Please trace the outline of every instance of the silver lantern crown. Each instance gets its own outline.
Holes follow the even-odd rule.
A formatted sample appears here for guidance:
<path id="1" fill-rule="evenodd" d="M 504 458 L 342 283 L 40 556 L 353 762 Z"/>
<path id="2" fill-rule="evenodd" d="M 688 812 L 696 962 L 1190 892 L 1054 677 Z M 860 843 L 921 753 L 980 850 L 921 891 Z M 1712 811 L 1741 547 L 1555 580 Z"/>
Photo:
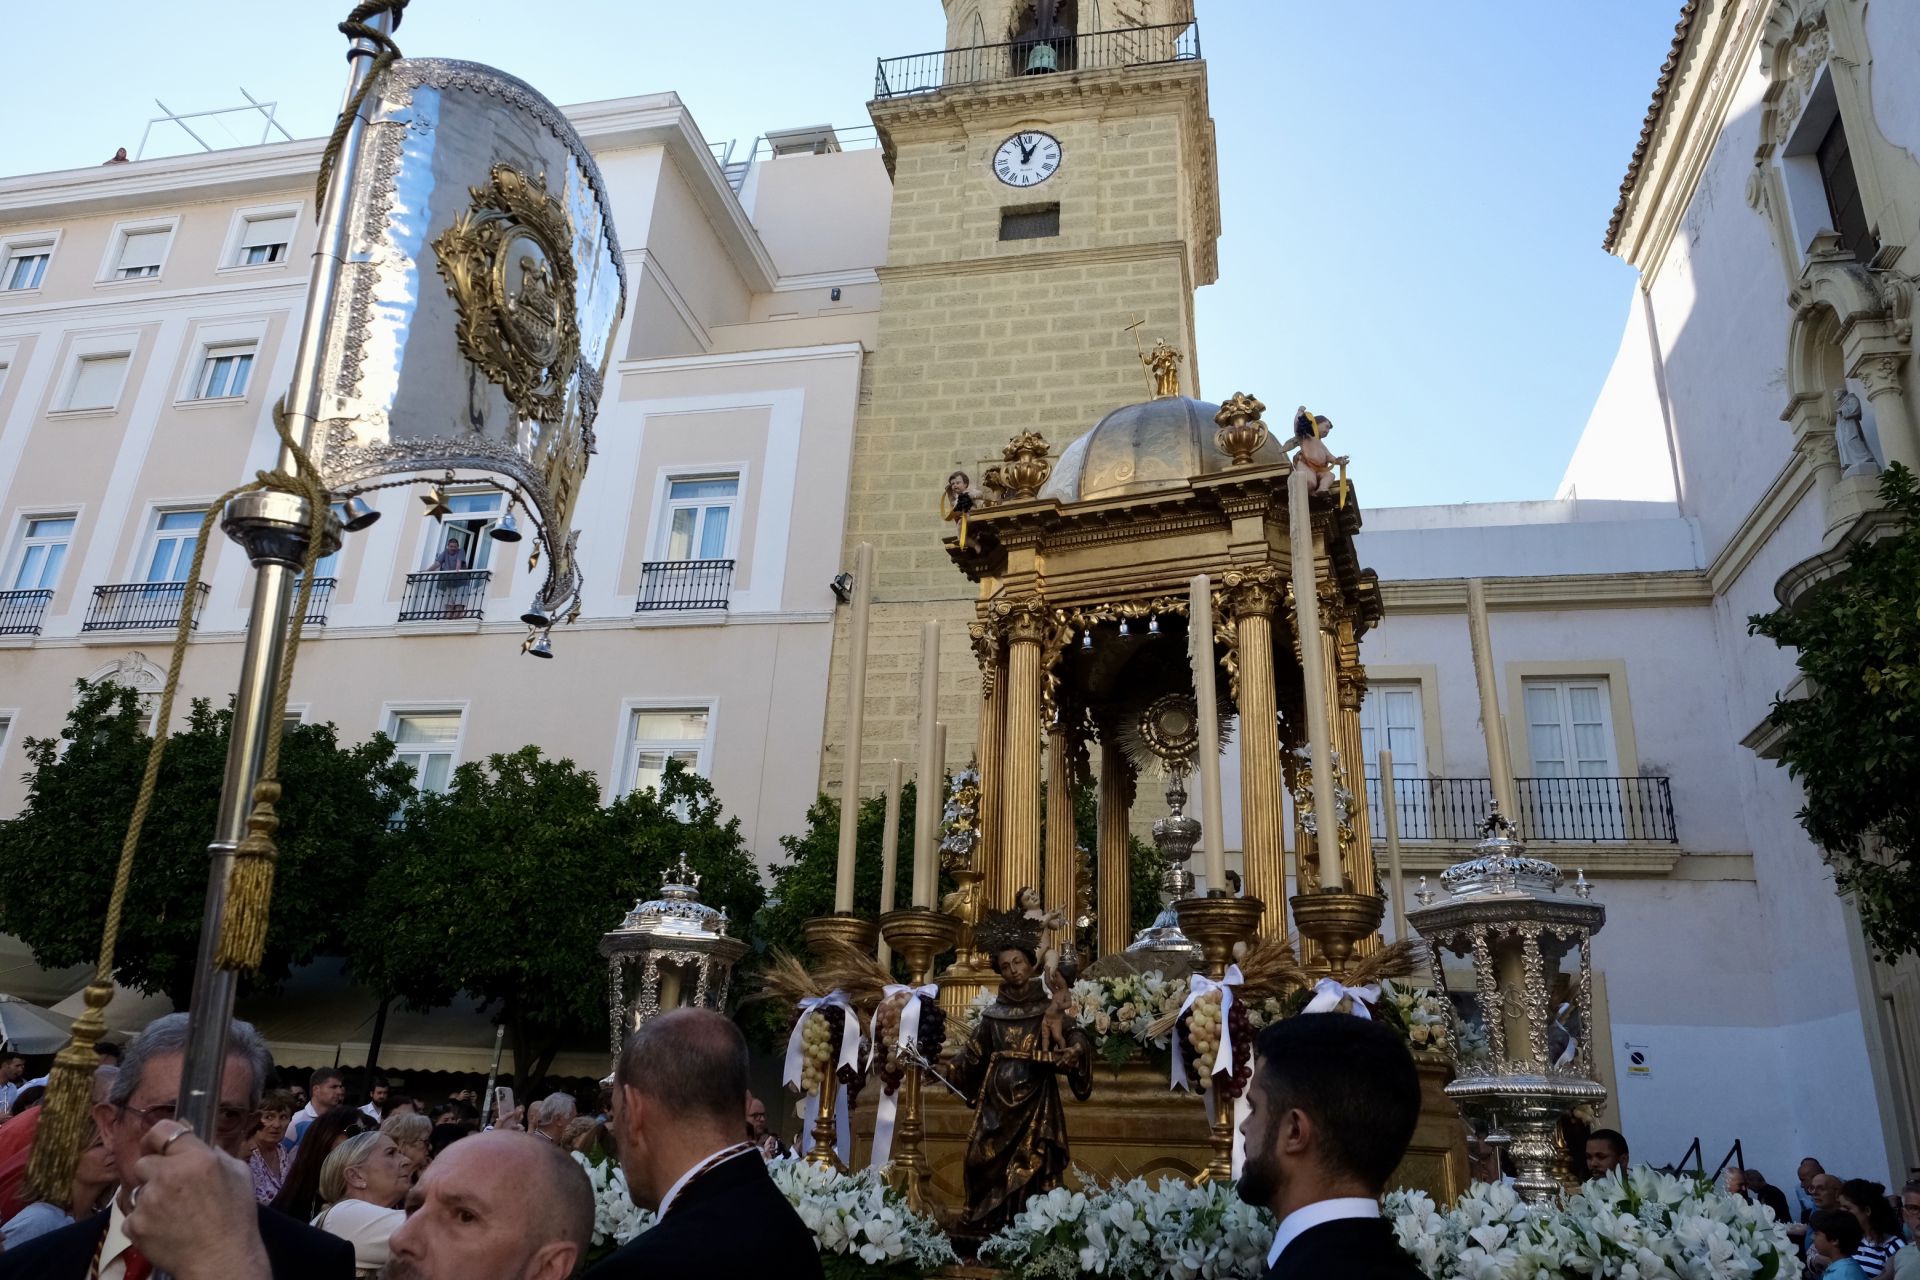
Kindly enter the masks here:
<path id="1" fill-rule="evenodd" d="M 1488 1051 L 1483 1055 L 1463 1055 L 1458 1032 L 1448 1038 L 1456 1075 L 1445 1091 L 1493 1143 L 1507 1144 L 1519 1193 L 1528 1200 L 1543 1201 L 1564 1191 L 1556 1132 L 1560 1119 L 1577 1107 L 1603 1105 L 1607 1090 L 1593 1078 L 1591 936 L 1605 924 L 1605 906 L 1592 901 L 1584 876 L 1563 896 L 1563 875 L 1553 863 L 1529 855 L 1495 802 L 1473 855 L 1442 872 L 1443 897 L 1422 888 L 1407 920 L 1427 942 L 1436 990 L 1447 990 L 1445 954 L 1471 958 L 1476 999 L 1484 1022 Z M 1571 1000 L 1557 1003 L 1553 997 L 1565 960 L 1576 959 L 1577 971 L 1570 974 Z M 1576 1027 L 1565 1027 L 1565 1003 L 1577 1007 Z"/>
<path id="2" fill-rule="evenodd" d="M 617 1057 L 627 1035 L 661 1012 L 686 1005 L 718 1009 L 725 1005 L 734 964 L 748 951 L 748 942 L 727 935 L 727 912 L 699 901 L 700 875 L 691 871 L 684 852 L 663 879 L 660 898 L 635 903 L 618 927 L 603 936 L 599 950 L 609 961 L 611 1043 Z"/>
<path id="3" fill-rule="evenodd" d="M 530 86 L 496 69 L 468 62 L 421 58 L 399 60 L 375 84 L 347 198 L 345 251 L 327 319 L 328 375 L 322 387 L 313 459 L 337 501 L 398 483 L 447 483 L 464 471 L 496 478 L 535 523 L 530 573 L 546 563 L 529 615 L 548 625 L 577 610 L 580 586 L 570 522 L 594 447 L 594 423 L 625 294 L 624 269 L 603 179 L 590 152 L 561 112 Z M 509 518 L 497 536 L 518 541 Z"/>

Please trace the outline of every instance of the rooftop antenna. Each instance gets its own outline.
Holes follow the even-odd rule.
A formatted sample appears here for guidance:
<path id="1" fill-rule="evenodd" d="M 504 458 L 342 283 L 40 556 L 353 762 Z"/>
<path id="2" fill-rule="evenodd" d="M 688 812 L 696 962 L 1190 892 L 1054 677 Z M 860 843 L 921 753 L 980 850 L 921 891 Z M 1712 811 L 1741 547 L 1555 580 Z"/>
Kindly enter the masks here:
<path id="1" fill-rule="evenodd" d="M 242 87 L 238 90 L 248 104 L 183 114 L 175 112 L 159 99 L 154 99 L 163 114 L 148 121 L 134 159 L 143 159 L 146 147 L 156 125 L 174 124 L 205 151 L 210 152 L 220 149 L 195 130 L 187 121 L 234 115 L 238 113 L 258 113 L 262 120 L 260 137 L 255 145 L 266 144 L 276 130 L 284 140 L 293 141 L 293 137 L 276 118 L 277 102 L 261 102 Z"/>

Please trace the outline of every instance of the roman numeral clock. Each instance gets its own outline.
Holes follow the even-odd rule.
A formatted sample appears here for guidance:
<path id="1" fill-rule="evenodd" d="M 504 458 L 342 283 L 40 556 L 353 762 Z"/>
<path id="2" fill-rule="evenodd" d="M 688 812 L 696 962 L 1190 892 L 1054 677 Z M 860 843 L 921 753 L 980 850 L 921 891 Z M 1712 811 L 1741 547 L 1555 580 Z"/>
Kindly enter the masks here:
<path id="1" fill-rule="evenodd" d="M 1050 178 L 1062 164 L 1062 150 L 1059 141 L 1050 134 L 1039 131 L 1024 131 L 1007 138 L 994 152 L 993 169 L 999 180 L 1007 185 L 1020 188 L 1032 187 Z"/>

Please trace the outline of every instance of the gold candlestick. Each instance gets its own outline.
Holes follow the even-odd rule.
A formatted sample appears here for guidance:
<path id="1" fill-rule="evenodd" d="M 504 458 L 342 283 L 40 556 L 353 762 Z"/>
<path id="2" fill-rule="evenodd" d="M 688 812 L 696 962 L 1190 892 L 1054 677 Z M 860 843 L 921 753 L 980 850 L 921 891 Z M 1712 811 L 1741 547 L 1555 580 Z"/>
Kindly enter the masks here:
<path id="1" fill-rule="evenodd" d="M 929 1194 L 931 1172 L 923 1150 L 924 1126 L 921 1104 L 921 1068 L 908 1064 L 901 1087 L 891 1179 L 917 1213 L 932 1214 L 933 1208 Z M 889 945 L 902 957 L 908 969 L 908 984 L 917 987 L 928 982 L 935 956 L 954 948 L 960 937 L 960 922 L 945 913 L 922 909 L 906 909 L 883 914 L 879 926 Z"/>
<path id="2" fill-rule="evenodd" d="M 1333 977 L 1344 977 L 1357 943 L 1377 930 L 1384 916 L 1385 901 L 1376 895 L 1323 888 L 1315 893 L 1296 894 L 1291 900 L 1293 915 L 1301 933 L 1317 943 Z"/>
<path id="3" fill-rule="evenodd" d="M 1236 944 L 1253 938 L 1265 906 L 1254 898 L 1209 897 L 1184 899 L 1175 904 L 1182 931 L 1201 946 L 1207 974 L 1216 981 L 1223 979 Z M 1213 1153 L 1200 1179 L 1225 1183 L 1232 1179 L 1233 1123 L 1233 1101 L 1223 1089 L 1214 1088 L 1210 1101 L 1210 1136 Z M 1210 1064 L 1197 1064 L 1211 1086 Z"/>
<path id="4" fill-rule="evenodd" d="M 808 919 L 802 926 L 803 937 L 816 958 L 822 958 L 831 947 L 839 946 L 870 953 L 877 944 L 878 928 L 873 921 L 849 914 L 836 914 Z M 830 1067 L 822 1076 L 817 1117 L 813 1130 L 814 1144 L 805 1157 L 808 1162 L 846 1172 L 846 1166 L 836 1151 L 836 1123 L 839 1059 L 839 1044 L 835 1041 Z"/>

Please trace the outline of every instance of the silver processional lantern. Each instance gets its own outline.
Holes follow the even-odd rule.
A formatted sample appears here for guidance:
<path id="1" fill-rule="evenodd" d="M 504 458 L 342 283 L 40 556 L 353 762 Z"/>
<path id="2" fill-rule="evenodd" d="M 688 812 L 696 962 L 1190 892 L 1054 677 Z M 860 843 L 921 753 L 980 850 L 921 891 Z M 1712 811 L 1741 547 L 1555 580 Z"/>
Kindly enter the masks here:
<path id="1" fill-rule="evenodd" d="M 1474 997 L 1484 1022 L 1488 1052 L 1470 1057 L 1462 1054 L 1459 1034 L 1448 1037 L 1456 1078 L 1445 1087 L 1470 1122 L 1506 1148 L 1514 1166 L 1516 1190 L 1529 1201 L 1545 1201 L 1565 1191 L 1556 1132 L 1561 1118 L 1578 1107 L 1604 1104 L 1607 1090 L 1594 1079 L 1591 938 L 1605 924 L 1605 906 L 1592 900 L 1583 874 L 1567 896 L 1562 894 L 1563 875 L 1552 862 L 1530 856 L 1495 802 L 1474 855 L 1442 871 L 1444 898 L 1421 888 L 1418 907 L 1405 916 L 1427 943 L 1436 989 L 1447 991 L 1446 953 L 1471 959 Z M 1559 1015 L 1563 1006 L 1577 1019 L 1569 1029 Z"/>
<path id="2" fill-rule="evenodd" d="M 660 898 L 637 903 L 618 927 L 603 936 L 599 950 L 609 961 L 609 1016 L 613 1052 L 617 1058 L 627 1035 L 661 1012 L 682 1006 L 724 1009 L 734 965 L 749 949 L 748 942 L 727 935 L 727 912 L 699 901 L 699 875 L 691 871 L 684 853 L 664 879 Z"/>
<path id="3" fill-rule="evenodd" d="M 374 86 L 347 197 L 346 249 L 328 317 L 329 355 L 322 381 L 314 458 L 328 489 L 351 504 L 368 488 L 465 472 L 496 477 L 511 489 L 534 523 L 530 570 L 545 565 L 532 612 L 563 621 L 578 610 L 580 584 L 571 518 L 594 446 L 594 426 L 615 330 L 624 309 L 624 270 L 602 176 L 586 146 L 557 108 L 522 81 L 492 68 L 462 61 L 422 58 L 396 61 Z M 509 515 L 494 535 L 504 541 L 520 538 Z"/>

